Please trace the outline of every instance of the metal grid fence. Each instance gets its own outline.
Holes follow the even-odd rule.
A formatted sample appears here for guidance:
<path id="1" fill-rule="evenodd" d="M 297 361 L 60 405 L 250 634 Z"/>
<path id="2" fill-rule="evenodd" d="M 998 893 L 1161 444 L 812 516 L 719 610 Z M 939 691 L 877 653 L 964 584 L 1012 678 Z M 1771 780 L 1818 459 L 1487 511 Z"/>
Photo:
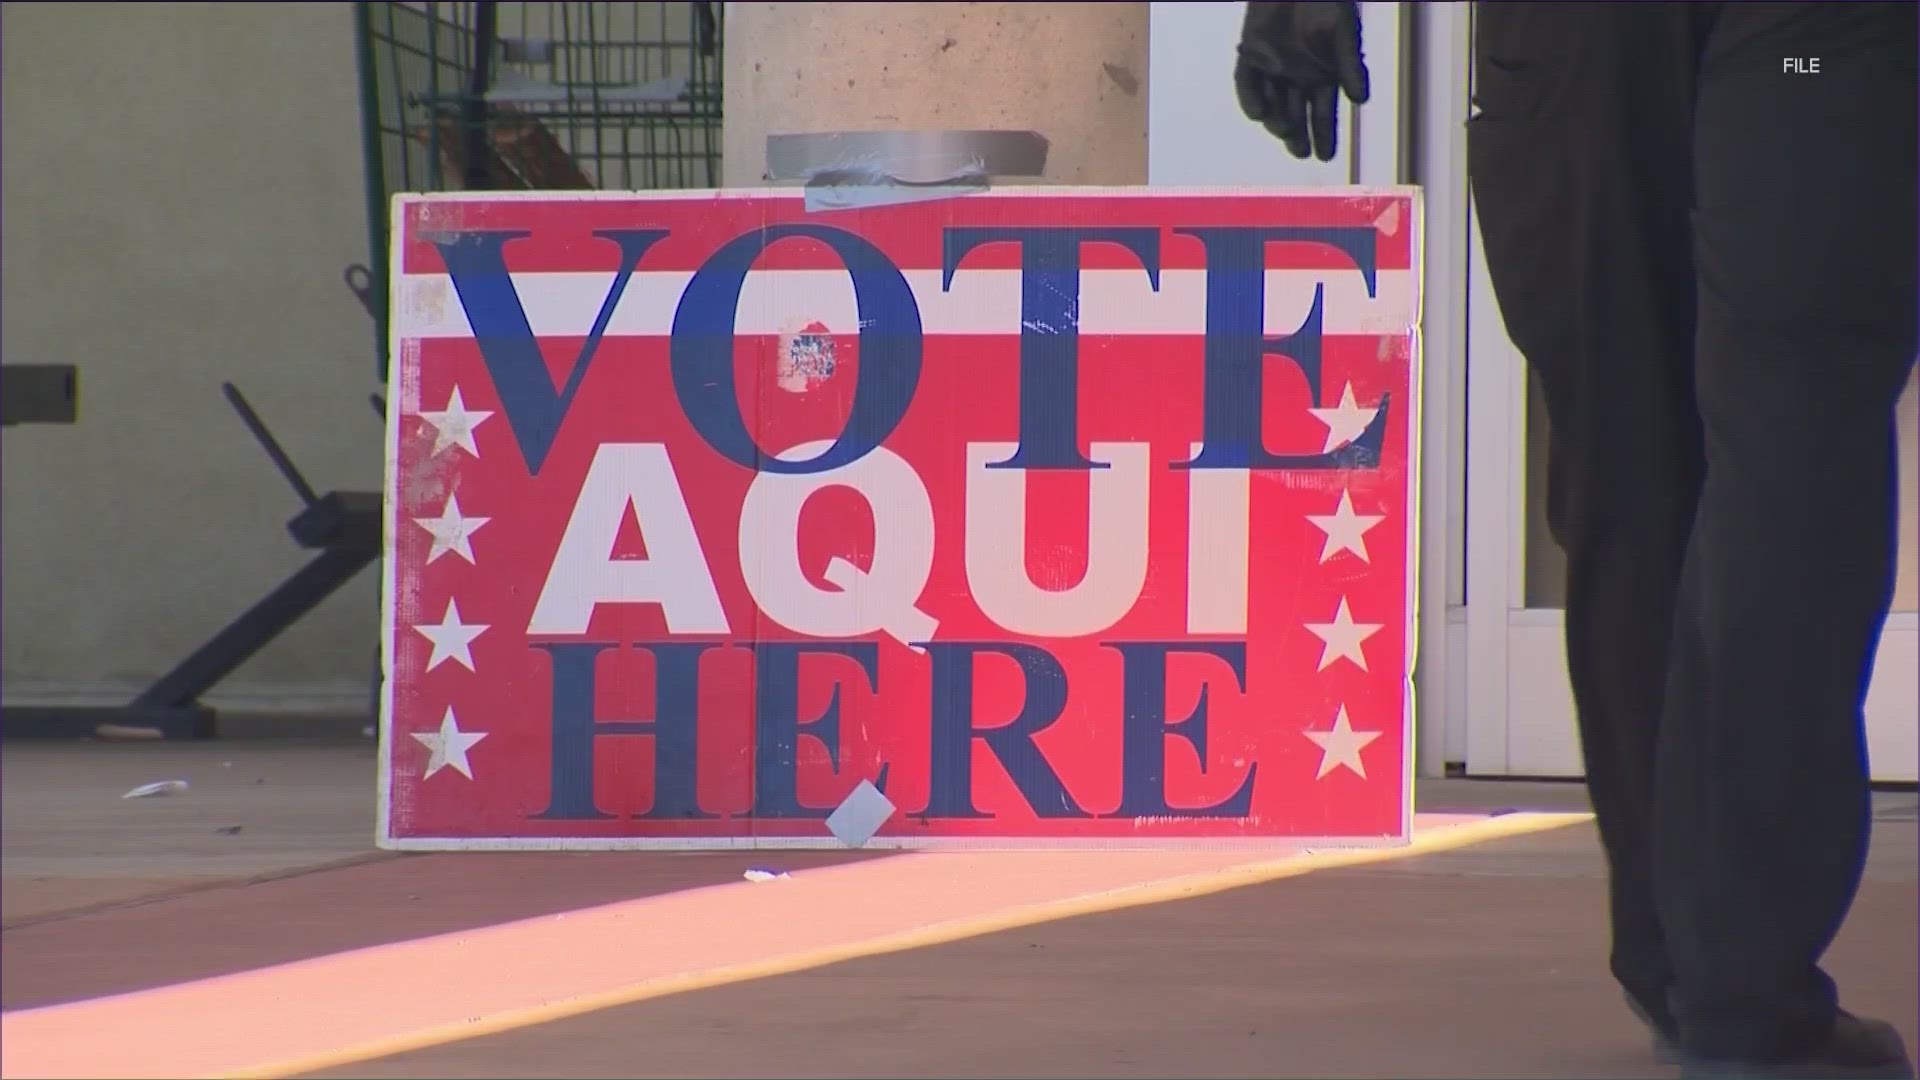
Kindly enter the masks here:
<path id="1" fill-rule="evenodd" d="M 457 190 L 623 190 L 715 187 L 720 177 L 723 30 L 717 2 L 374 2 L 357 0 L 355 8 L 372 268 L 365 295 L 377 322 L 384 379 L 387 208 L 394 193 Z"/>

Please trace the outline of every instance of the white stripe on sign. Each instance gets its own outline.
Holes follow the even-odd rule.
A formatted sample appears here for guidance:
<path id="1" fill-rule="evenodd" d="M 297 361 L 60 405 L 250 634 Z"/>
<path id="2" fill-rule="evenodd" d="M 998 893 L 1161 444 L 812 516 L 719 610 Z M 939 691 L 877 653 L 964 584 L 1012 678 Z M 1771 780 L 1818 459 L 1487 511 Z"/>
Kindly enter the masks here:
<path id="1" fill-rule="evenodd" d="M 1400 334 L 1411 329 L 1414 319 L 1412 272 L 1401 269 L 1378 272 L 1376 296 L 1369 297 L 1359 271 L 1274 270 L 1266 273 L 1265 333 L 1275 335 L 1296 331 L 1310 310 L 1316 285 L 1324 286 L 1324 333 L 1331 335 Z M 1087 335 L 1197 334 L 1204 329 L 1206 277 L 1204 270 L 1163 271 L 1160 291 L 1152 290 L 1143 271 L 1089 270 L 1082 273 L 1079 327 Z M 836 270 L 755 271 L 747 276 L 735 322 L 736 334 L 790 334 L 818 321 L 833 333 L 857 333 L 859 323 L 854 291 L 846 272 Z M 927 335 L 999 335 L 1016 333 L 1020 327 L 1021 275 L 1017 270 L 961 271 L 944 292 L 938 270 L 905 270 Z M 536 336 L 582 337 L 590 330 L 614 277 L 611 272 L 514 274 L 513 281 Z M 392 316 L 402 338 L 464 338 L 472 335 L 465 313 L 447 275 L 404 275 Z M 662 336 L 669 332 L 689 271 L 635 272 L 606 331 L 610 336 Z"/>

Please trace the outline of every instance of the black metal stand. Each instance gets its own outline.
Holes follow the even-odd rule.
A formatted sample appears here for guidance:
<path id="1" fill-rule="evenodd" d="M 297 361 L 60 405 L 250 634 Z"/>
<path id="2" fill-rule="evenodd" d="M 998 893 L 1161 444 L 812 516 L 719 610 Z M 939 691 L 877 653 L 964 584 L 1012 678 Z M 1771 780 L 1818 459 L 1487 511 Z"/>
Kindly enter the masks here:
<path id="1" fill-rule="evenodd" d="M 198 699 L 379 557 L 381 550 L 383 511 L 380 492 L 333 492 L 317 495 L 240 392 L 230 382 L 221 386 L 230 403 L 304 503 L 304 509 L 288 522 L 287 529 L 299 546 L 319 553 L 127 705 L 116 707 L 0 707 L 0 734 L 8 738 L 58 739 L 95 737 L 197 739 L 217 736 L 216 715 Z"/>
<path id="2" fill-rule="evenodd" d="M 73 424 L 77 414 L 77 368 L 70 364 L 54 365 L 0 364 L 0 427 L 27 423 Z"/>

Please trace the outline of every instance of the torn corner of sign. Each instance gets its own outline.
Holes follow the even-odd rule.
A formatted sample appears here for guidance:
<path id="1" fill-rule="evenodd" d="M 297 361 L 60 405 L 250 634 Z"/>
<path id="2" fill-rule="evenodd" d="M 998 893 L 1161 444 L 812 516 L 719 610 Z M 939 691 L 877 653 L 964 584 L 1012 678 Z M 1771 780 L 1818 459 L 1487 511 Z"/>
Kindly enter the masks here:
<path id="1" fill-rule="evenodd" d="M 767 138 L 767 180 L 804 182 L 808 211 L 873 207 L 927 201 L 985 192 L 993 177 L 1038 177 L 1044 174 L 1049 142 L 1036 131 L 989 131 L 841 132 L 772 135 Z"/>
<path id="2" fill-rule="evenodd" d="M 894 814 L 897 808 L 872 781 L 863 779 L 826 820 L 827 828 L 837 840 L 848 846 L 857 848 L 865 845 Z"/>

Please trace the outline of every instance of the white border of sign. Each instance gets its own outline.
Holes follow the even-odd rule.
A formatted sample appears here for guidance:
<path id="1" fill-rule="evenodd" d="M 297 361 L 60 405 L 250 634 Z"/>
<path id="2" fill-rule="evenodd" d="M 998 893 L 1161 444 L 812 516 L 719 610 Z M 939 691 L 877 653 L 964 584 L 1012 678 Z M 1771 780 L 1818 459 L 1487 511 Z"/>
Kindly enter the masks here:
<path id="1" fill-rule="evenodd" d="M 1338 187 L 1338 198 L 1409 197 L 1412 201 L 1410 266 L 1417 291 L 1409 363 L 1408 503 L 1405 515 L 1406 586 L 1402 684 L 1402 838 L 1301 837 L 1124 839 L 1110 838 L 1061 839 L 873 836 L 862 850 L 1100 850 L 1299 851 L 1303 849 L 1400 847 L 1410 842 L 1413 829 L 1418 748 L 1413 670 L 1418 669 L 1423 416 L 1421 315 L 1424 308 L 1425 208 L 1422 189 L 1411 185 Z M 385 851 L 846 850 L 831 835 L 814 838 L 712 837 L 687 838 L 391 837 L 393 681 L 390 662 L 394 647 L 397 576 L 392 558 L 381 561 L 381 674 L 375 845 Z M 610 201 L 795 198 L 800 194 L 792 187 L 632 191 L 547 191 L 396 193 L 389 203 L 389 382 L 383 465 L 383 494 L 396 491 L 404 390 L 401 384 L 405 307 L 395 302 L 403 279 L 406 207 L 423 203 L 526 201 Z M 992 189 L 995 196 L 1054 198 L 1069 195 L 1103 198 L 1145 198 L 1303 195 L 1323 198 L 1336 196 L 1330 189 L 1256 189 L 1181 185 L 1158 187 L 1095 187 L 1013 186 Z M 392 551 L 399 532 L 395 504 L 388 496 L 383 509 L 383 552 Z"/>

